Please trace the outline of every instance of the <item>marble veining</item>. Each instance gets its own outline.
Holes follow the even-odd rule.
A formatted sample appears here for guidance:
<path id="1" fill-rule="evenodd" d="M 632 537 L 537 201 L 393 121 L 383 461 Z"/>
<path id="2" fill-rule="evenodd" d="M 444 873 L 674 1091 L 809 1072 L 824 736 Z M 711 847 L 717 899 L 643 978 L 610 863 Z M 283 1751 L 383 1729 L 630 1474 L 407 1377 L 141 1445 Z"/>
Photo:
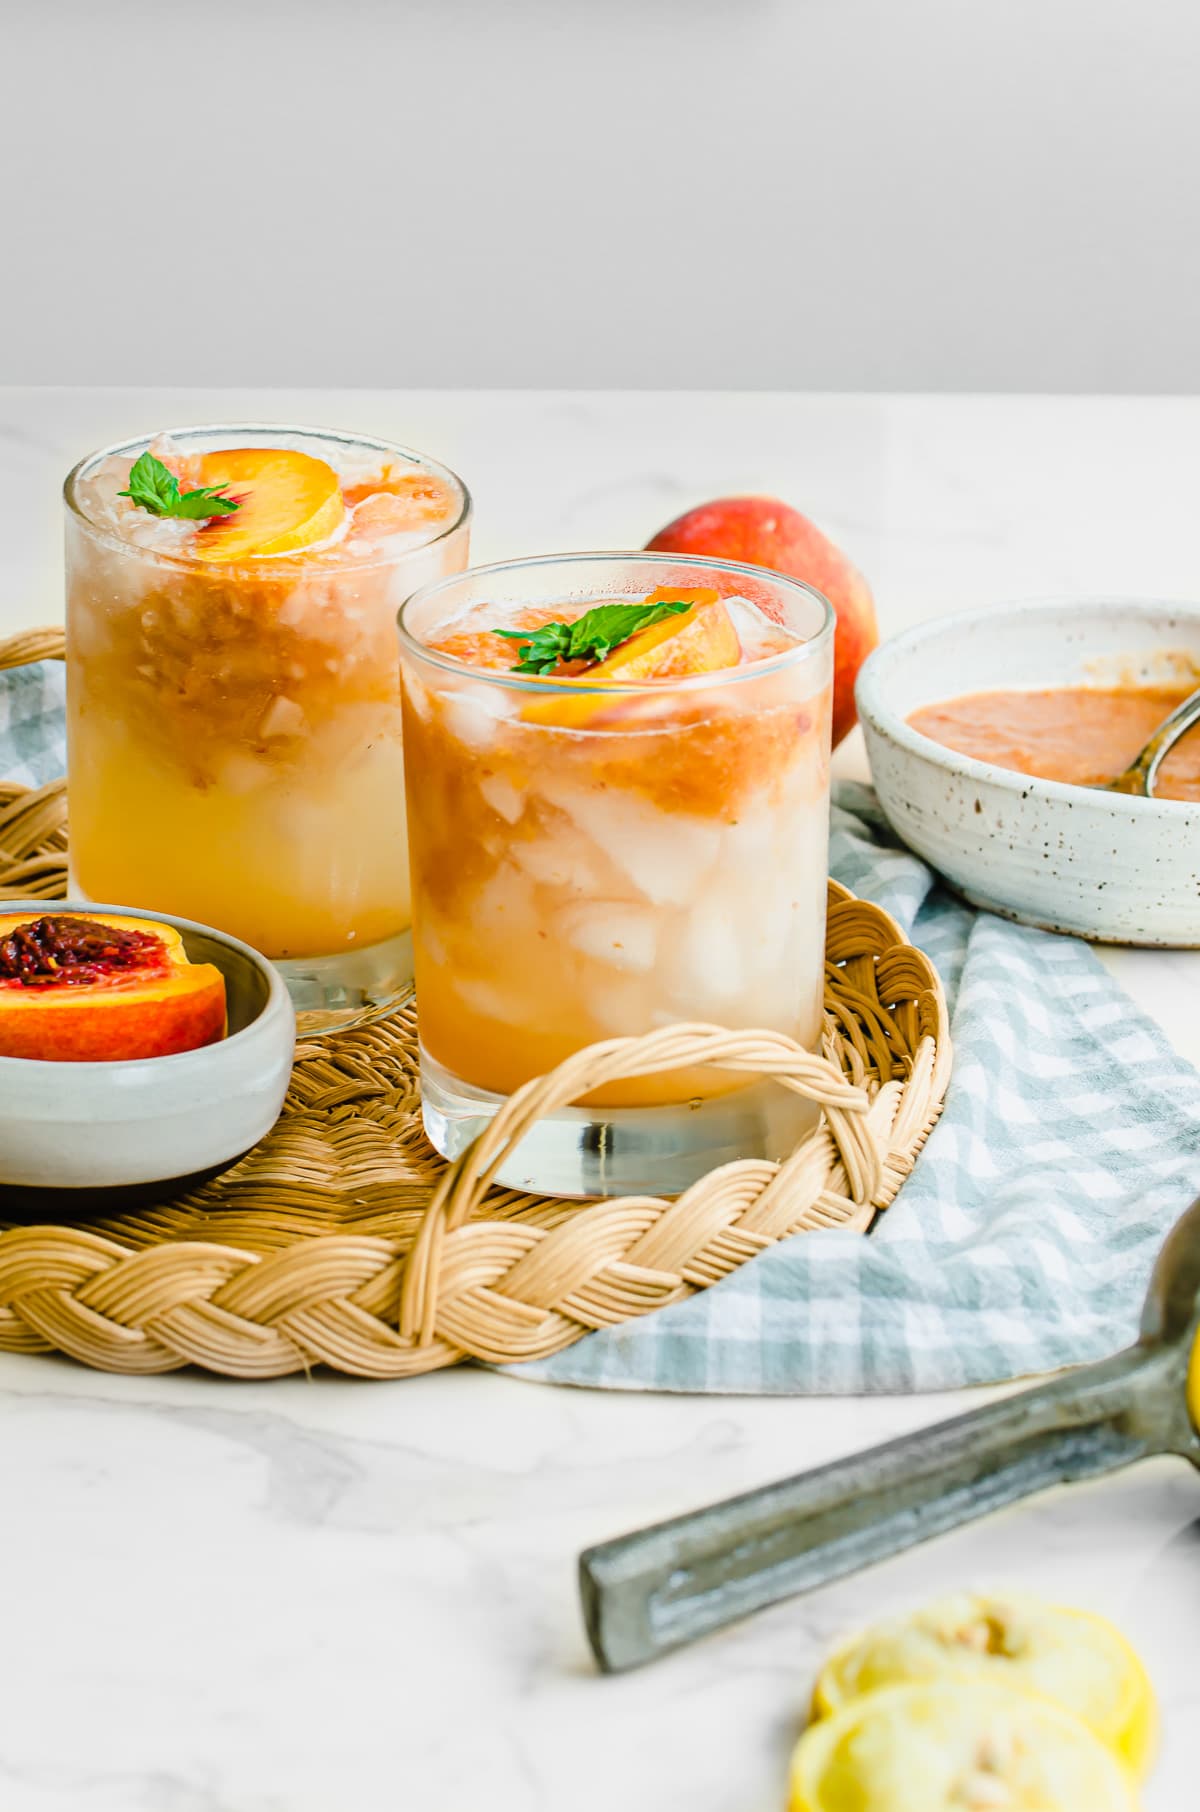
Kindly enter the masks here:
<path id="1" fill-rule="evenodd" d="M 1163 1700 L 1167 1733 L 1147 1812 L 1183 1812 L 1195 1799 L 1191 1736 L 1200 1708 L 1200 1481 L 1182 1462 L 1156 1461 L 1104 1483 L 1062 1490 L 750 1621 L 639 1674 L 602 1680 L 592 1671 L 575 1604 L 574 1557 L 588 1543 L 960 1411 L 985 1395 L 840 1401 L 704 1399 L 555 1390 L 467 1368 L 388 1386 L 323 1377 L 241 1385 L 184 1372 L 159 1379 L 109 1378 L 55 1359 L 0 1357 L 0 1553 L 6 1562 L 0 1670 L 0 1808 L 8 1812 L 465 1812 L 780 1812 L 786 1760 L 823 1646 L 845 1629 L 956 1585 L 1017 1585 L 1112 1614 L 1143 1650 Z M 777 489 L 843 539 L 875 583 L 885 631 L 964 605 L 1058 592 L 1197 596 L 1191 503 L 1200 477 L 1200 400 L 359 393 L 263 394 L 65 390 L 0 393 L 0 635 L 61 614 L 57 485 L 70 462 L 94 446 L 167 420 L 306 418 L 396 436 L 448 459 L 477 494 L 476 558 L 639 542 L 686 503 L 728 490 Z M 1184 1054 L 1200 1058 L 1200 953 L 1112 951 L 1104 959 Z M 843 772 L 863 771 L 856 740 L 838 758 Z"/>

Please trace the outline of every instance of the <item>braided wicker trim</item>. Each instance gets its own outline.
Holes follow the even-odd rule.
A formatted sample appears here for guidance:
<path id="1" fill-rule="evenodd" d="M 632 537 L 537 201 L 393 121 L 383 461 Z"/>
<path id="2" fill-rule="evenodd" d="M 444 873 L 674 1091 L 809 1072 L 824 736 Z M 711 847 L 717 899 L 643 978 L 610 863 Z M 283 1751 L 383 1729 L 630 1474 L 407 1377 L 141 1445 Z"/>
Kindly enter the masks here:
<path id="1" fill-rule="evenodd" d="M 406 1377 L 472 1358 L 501 1364 L 551 1355 L 591 1331 L 645 1314 L 713 1284 L 780 1239 L 820 1227 L 864 1228 L 896 1196 L 940 1110 L 951 1066 L 946 1010 L 937 974 L 886 913 L 830 884 L 824 1050 L 819 1058 L 776 1033 L 684 1025 L 590 1047 L 516 1093 L 471 1150 L 447 1167 L 427 1143 L 420 1122 L 415 1011 L 299 1049 L 288 1101 L 276 1130 L 232 1170 L 189 1196 L 89 1226 L 16 1227 L 0 1234 L 0 1351 L 61 1351 L 102 1370 L 150 1374 L 193 1364 L 233 1377 L 265 1378 L 325 1365 L 362 1378 Z M 673 1201 L 646 1195 L 583 1205 L 491 1187 L 500 1158 L 537 1117 L 611 1077 L 651 1073 L 698 1061 L 774 1078 L 822 1108 L 820 1124 L 783 1165 L 747 1160 L 720 1167 Z M 35 891 L 16 871 L 41 862 L 47 898 L 65 888 L 65 800 L 62 782 L 33 794 L 0 790 L 0 895 Z M 20 638 L 25 659 L 48 658 L 47 635 Z M 15 665 L 11 645 L 0 644 L 0 666 Z"/>
<path id="2" fill-rule="evenodd" d="M 65 659 L 65 633 L 62 629 L 46 628 L 28 631 L 0 643 L 0 671 L 16 668 L 49 659 Z"/>

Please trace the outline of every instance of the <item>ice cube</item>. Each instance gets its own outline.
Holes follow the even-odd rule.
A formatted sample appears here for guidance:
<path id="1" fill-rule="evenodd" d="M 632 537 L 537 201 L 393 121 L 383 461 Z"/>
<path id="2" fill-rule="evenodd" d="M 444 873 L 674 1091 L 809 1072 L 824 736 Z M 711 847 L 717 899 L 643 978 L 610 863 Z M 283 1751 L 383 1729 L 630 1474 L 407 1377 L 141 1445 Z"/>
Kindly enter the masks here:
<path id="1" fill-rule="evenodd" d="M 626 903 L 582 902 L 566 909 L 555 916 L 556 935 L 591 959 L 630 973 L 645 973 L 654 966 L 657 943 L 657 916 L 647 908 Z"/>
<path id="2" fill-rule="evenodd" d="M 781 968 L 800 936 L 801 918 L 797 903 L 788 893 L 767 888 L 758 901 L 754 913 L 746 920 L 741 949 L 747 971 L 757 976 L 766 975 Z"/>
<path id="3" fill-rule="evenodd" d="M 433 913 L 426 907 L 422 920 L 420 935 L 420 942 L 426 958 L 431 965 L 442 966 L 448 961 L 448 954 L 446 944 Z"/>
<path id="4" fill-rule="evenodd" d="M 117 531 L 147 551 L 173 555 L 186 553 L 195 541 L 197 527 L 195 519 L 155 517 L 134 506 L 118 515 Z"/>
<path id="5" fill-rule="evenodd" d="M 215 785 L 219 790 L 234 796 L 244 796 L 257 790 L 278 777 L 278 765 L 266 759 L 235 749 L 220 758 L 215 771 Z"/>
<path id="6" fill-rule="evenodd" d="M 769 872 L 775 839 L 779 831 L 779 814 L 766 807 L 752 807 L 743 811 L 735 821 L 724 826 L 722 832 L 722 869 L 727 863 L 735 866 L 745 874 L 750 865 L 758 866 L 763 874 Z"/>
<path id="7" fill-rule="evenodd" d="M 493 745 L 496 738 L 496 722 L 507 714 L 504 698 L 500 694 L 481 688 L 474 692 L 447 693 L 443 701 L 446 720 L 451 733 L 471 750 L 482 751 Z"/>
<path id="8" fill-rule="evenodd" d="M 312 600 L 310 590 L 303 586 L 297 585 L 278 602 L 275 612 L 275 620 L 281 627 L 293 627 L 302 623 L 310 614 L 312 607 Z"/>
<path id="9" fill-rule="evenodd" d="M 606 878 L 595 852 L 569 826 L 552 836 L 512 842 L 508 851 L 510 858 L 533 880 L 544 885 L 568 890 L 574 894 L 593 899 L 604 890 Z"/>
<path id="10" fill-rule="evenodd" d="M 741 928 L 737 917 L 717 898 L 699 900 L 674 928 L 670 942 L 668 988 L 683 1017 L 719 1012 L 721 1007 L 736 1000 L 743 987 L 743 971 L 738 934 Z"/>
<path id="11" fill-rule="evenodd" d="M 479 790 L 486 803 L 502 818 L 510 824 L 515 824 L 521 816 L 524 808 L 524 800 L 522 795 L 511 781 L 502 775 L 494 774 L 481 779 L 479 783 Z"/>
<path id="12" fill-rule="evenodd" d="M 700 883 L 718 857 L 722 832 L 717 824 L 683 814 L 661 812 L 630 795 L 592 791 L 547 788 L 547 795 L 565 811 L 604 855 L 608 857 L 646 899 L 655 906 L 687 904 L 695 895 Z"/>
<path id="13" fill-rule="evenodd" d="M 657 1022 L 651 1007 L 652 991 L 640 977 L 587 969 L 579 978 L 580 1031 L 590 1040 L 600 1037 L 638 1035 L 647 1031 Z M 664 1023 L 675 1023 L 678 1016 L 672 1013 Z"/>
<path id="14" fill-rule="evenodd" d="M 498 984 L 493 980 L 477 976 L 471 976 L 458 972 L 453 977 L 452 986 L 460 999 L 469 1010 L 486 1018 L 517 1026 L 524 1024 L 528 1016 L 527 1007 L 519 993 Z"/>
<path id="15" fill-rule="evenodd" d="M 259 735 L 264 740 L 279 737 L 294 737 L 303 735 L 308 727 L 306 716 L 301 706 L 294 700 L 284 695 L 277 695 L 269 704 L 259 723 Z"/>
<path id="16" fill-rule="evenodd" d="M 534 910 L 531 894 L 528 884 L 510 863 L 504 862 L 495 870 L 477 891 L 468 909 L 472 934 L 480 938 L 505 943 L 521 928 L 527 926 Z"/>
<path id="17" fill-rule="evenodd" d="M 429 723 L 432 713 L 432 700 L 429 692 L 422 682 L 411 673 L 404 673 L 403 684 L 405 696 L 414 713 L 421 722 Z"/>
<path id="18" fill-rule="evenodd" d="M 769 618 L 755 601 L 740 597 L 728 597 L 723 601 L 735 627 L 745 660 L 754 661 L 771 657 L 804 640 L 803 636 L 781 623 Z"/>
<path id="19" fill-rule="evenodd" d="M 705 891 L 705 910 L 694 915 L 701 927 L 725 921 L 745 976 L 765 976 L 785 961 L 801 934 L 797 902 L 813 895 L 813 880 L 802 874 L 790 843 L 773 848 L 763 843 L 760 830 L 748 821 L 727 829 L 721 865 Z"/>

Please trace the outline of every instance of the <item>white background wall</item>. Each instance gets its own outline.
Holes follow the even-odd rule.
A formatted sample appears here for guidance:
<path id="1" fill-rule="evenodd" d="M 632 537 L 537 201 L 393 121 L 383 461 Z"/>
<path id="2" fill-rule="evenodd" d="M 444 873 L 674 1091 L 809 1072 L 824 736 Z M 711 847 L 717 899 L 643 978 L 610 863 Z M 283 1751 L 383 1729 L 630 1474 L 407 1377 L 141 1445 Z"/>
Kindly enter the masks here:
<path id="1" fill-rule="evenodd" d="M 1200 9 L 1193 0 L 196 0 L 0 0 L 0 182 L 3 192 L 0 382 L 1200 390 L 1200 158 Z"/>

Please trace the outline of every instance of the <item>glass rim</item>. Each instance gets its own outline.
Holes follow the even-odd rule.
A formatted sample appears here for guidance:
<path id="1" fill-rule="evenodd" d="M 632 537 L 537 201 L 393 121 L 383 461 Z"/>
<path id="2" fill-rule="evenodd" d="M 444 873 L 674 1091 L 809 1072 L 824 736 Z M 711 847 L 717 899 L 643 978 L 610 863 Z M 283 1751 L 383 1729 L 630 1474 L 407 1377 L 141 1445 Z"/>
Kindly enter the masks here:
<path id="1" fill-rule="evenodd" d="M 683 555 L 654 550 L 594 550 L 582 552 L 528 556 L 470 567 L 432 582 L 413 593 L 397 611 L 397 629 L 402 648 L 441 670 L 518 691 L 548 695 L 629 694 L 693 692 L 760 678 L 817 656 L 832 642 L 837 617 L 828 598 L 812 584 L 752 563 L 698 555 Z M 814 634 L 773 655 L 736 667 L 674 679 L 589 683 L 585 676 L 555 681 L 544 677 L 476 667 L 430 648 L 413 634 L 405 620 L 413 608 L 467 580 L 557 565 L 566 567 L 595 563 L 635 563 L 651 566 L 685 566 L 744 575 L 759 585 L 765 580 L 817 603 L 822 611 L 822 624 Z"/>
<path id="2" fill-rule="evenodd" d="M 107 445 L 84 456 L 71 467 L 63 482 L 63 495 L 67 508 L 88 534 L 109 547 L 181 569 L 212 571 L 212 565 L 185 552 L 147 548 L 96 522 L 83 507 L 76 488 L 85 471 L 107 458 L 145 449 L 159 436 L 184 441 L 191 437 L 229 433 L 294 436 L 389 452 L 450 482 L 460 493 L 461 506 L 454 518 L 429 538 L 407 546 L 401 553 L 348 562 L 345 570 L 359 573 L 395 565 L 407 556 L 425 552 L 467 525 L 474 511 L 471 493 L 457 473 L 440 461 L 413 448 L 369 434 L 293 423 L 251 421 L 206 423 L 174 428 L 161 428 Z M 222 570 L 255 573 L 300 572 L 306 548 L 290 553 L 223 563 Z"/>

